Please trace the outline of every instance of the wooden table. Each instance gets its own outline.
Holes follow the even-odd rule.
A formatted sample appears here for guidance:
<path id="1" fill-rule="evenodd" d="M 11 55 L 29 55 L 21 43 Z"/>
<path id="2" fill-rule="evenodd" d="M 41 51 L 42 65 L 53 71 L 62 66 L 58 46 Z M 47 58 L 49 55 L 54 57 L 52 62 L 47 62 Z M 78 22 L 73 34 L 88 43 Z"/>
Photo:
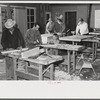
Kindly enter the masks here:
<path id="1" fill-rule="evenodd" d="M 97 45 L 98 40 L 92 38 L 95 36 L 91 35 L 73 35 L 75 36 L 70 36 L 62 37 L 61 36 L 60 41 L 72 41 L 73 45 L 77 44 L 76 45 L 78 44 L 76 43 L 83 41 L 92 42 L 92 51 L 93 57 L 92 58 L 94 61 L 96 57 L 96 53 Z"/>
<path id="2" fill-rule="evenodd" d="M 70 73 L 71 61 L 71 51 L 73 51 L 73 73 L 75 71 L 76 65 L 76 59 L 75 52 L 78 51 L 79 51 L 85 48 L 84 46 L 75 45 L 67 44 L 53 44 L 55 45 L 51 44 L 53 45 L 41 45 L 42 47 L 47 48 L 51 48 L 58 49 L 67 50 L 68 54 L 68 73 Z"/>
<path id="3" fill-rule="evenodd" d="M 96 35 L 96 36 L 100 35 L 100 33 L 93 32 L 89 32 L 90 35 Z"/>
<path id="4" fill-rule="evenodd" d="M 80 42 L 85 39 L 89 38 L 93 38 L 93 36 L 91 35 L 74 35 L 72 36 L 68 36 L 59 38 L 60 41 L 72 41 L 73 45 L 75 42 Z"/>
<path id="5" fill-rule="evenodd" d="M 54 74 L 53 76 L 54 72 L 54 63 L 63 59 L 62 56 L 55 55 L 51 55 L 51 56 L 44 60 L 41 60 L 37 58 L 33 59 L 34 58 L 22 58 L 18 56 L 12 54 L 8 54 L 7 56 L 6 54 L 6 61 L 7 61 L 8 58 L 11 58 L 12 60 L 10 63 L 12 62 L 12 71 L 13 72 L 12 76 L 14 80 L 17 80 L 17 77 L 19 77 L 30 80 L 43 80 L 43 75 L 48 71 L 46 70 L 50 69 L 50 79 L 53 80 L 54 78 Z M 25 61 L 26 64 L 25 71 L 23 71 L 17 70 L 18 59 L 19 60 Z M 28 68 L 33 68 L 38 69 L 38 75 L 28 73 L 27 67 Z M 28 66 L 28 62 L 30 62 L 36 64 L 37 66 L 32 67 Z M 6 70 L 10 70 L 7 68 L 11 67 L 11 66 L 9 66 L 9 62 L 6 62 L 6 68 Z M 46 66 L 45 70 L 43 70 L 44 66 Z"/>

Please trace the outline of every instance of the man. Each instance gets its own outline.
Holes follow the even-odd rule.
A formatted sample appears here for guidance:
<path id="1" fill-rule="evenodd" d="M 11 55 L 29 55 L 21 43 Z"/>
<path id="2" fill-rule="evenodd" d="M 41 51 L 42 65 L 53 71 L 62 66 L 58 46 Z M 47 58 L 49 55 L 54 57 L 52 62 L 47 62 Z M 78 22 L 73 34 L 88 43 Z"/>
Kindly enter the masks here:
<path id="1" fill-rule="evenodd" d="M 24 38 L 23 38 L 21 33 L 19 29 L 16 27 L 15 26 L 16 22 L 14 20 L 10 19 L 8 19 L 7 22 L 6 21 L 4 25 L 6 29 L 3 31 L 1 40 L 1 44 L 3 48 L 3 50 L 9 50 L 23 48 L 25 47 L 24 40 Z M 6 76 L 7 80 L 10 79 L 10 80 L 14 78 L 14 67 L 13 69 L 14 65 L 13 67 L 13 61 L 11 57 L 5 57 L 6 61 Z"/>
<path id="2" fill-rule="evenodd" d="M 60 16 L 56 16 L 55 29 L 55 34 L 56 32 L 59 36 L 63 36 L 65 29 L 65 24 L 63 22 L 63 15 L 58 15 Z"/>
<path id="3" fill-rule="evenodd" d="M 54 34 L 54 21 L 53 23 L 52 18 L 49 18 L 49 21 L 46 25 L 46 33 L 50 34 Z"/>
<path id="4" fill-rule="evenodd" d="M 25 38 L 26 47 L 28 47 L 30 49 L 34 48 L 35 47 L 37 46 L 35 45 L 42 44 L 42 41 L 40 33 L 38 29 L 39 29 L 39 25 L 36 23 L 34 23 L 33 28 L 28 29 L 26 33 Z"/>
<path id="5" fill-rule="evenodd" d="M 20 47 L 25 47 L 24 40 L 24 39 L 19 29 L 13 26 L 17 23 L 11 19 L 8 19 L 6 23 L 4 25 L 6 29 L 3 31 L 1 39 L 1 44 L 3 48 L 3 50 L 16 49 Z"/>
<path id="6" fill-rule="evenodd" d="M 78 24 L 76 28 L 76 35 L 87 35 L 89 32 L 88 28 L 88 24 L 82 19 L 84 18 L 79 18 L 79 20 Z"/>

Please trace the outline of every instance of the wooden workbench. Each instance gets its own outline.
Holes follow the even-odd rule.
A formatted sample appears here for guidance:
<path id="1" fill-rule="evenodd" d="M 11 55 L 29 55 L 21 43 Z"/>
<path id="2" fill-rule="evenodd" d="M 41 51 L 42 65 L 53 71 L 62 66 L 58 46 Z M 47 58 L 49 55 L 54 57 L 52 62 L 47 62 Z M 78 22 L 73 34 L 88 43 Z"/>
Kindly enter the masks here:
<path id="1" fill-rule="evenodd" d="M 100 35 L 100 33 L 96 32 L 89 32 L 90 35 L 98 35 L 96 36 Z"/>
<path id="2" fill-rule="evenodd" d="M 34 58 L 21 58 L 21 57 L 17 55 L 17 56 L 13 54 L 7 54 L 5 58 L 6 58 L 6 74 L 11 77 L 15 80 L 17 80 L 18 76 L 19 77 L 30 80 L 43 80 L 44 75 L 48 70 L 49 68 L 50 70 L 50 79 L 53 80 L 54 78 L 54 63 L 63 59 L 62 56 L 54 55 L 49 55 L 49 58 L 48 56 L 44 58 L 46 59 L 42 60 L 44 59 L 40 59 L 40 57 L 36 58 L 32 59 Z M 25 71 L 22 71 L 18 70 L 18 60 L 21 60 L 25 62 L 26 64 Z M 28 68 L 36 69 L 38 73 L 37 74 L 33 74 L 28 72 Z M 33 65 L 37 65 L 35 66 L 30 66 L 29 67 L 28 62 L 33 63 Z M 44 66 L 46 66 L 45 68 L 44 70 Z"/>
<path id="3" fill-rule="evenodd" d="M 59 38 L 59 40 L 64 41 L 69 41 L 76 42 L 80 42 L 85 39 L 89 38 L 93 38 L 93 36 L 91 35 L 74 35 L 72 36 L 68 36 Z"/>
<path id="4" fill-rule="evenodd" d="M 99 41 L 93 38 L 95 37 L 92 35 L 75 35 L 73 36 L 62 37 L 61 36 L 60 41 L 72 41 L 72 44 L 75 45 L 75 44 L 78 45 L 76 44 L 83 41 L 86 42 L 91 42 L 92 44 L 92 56 L 93 54 L 92 59 L 93 60 L 97 59 L 96 58 L 96 54 L 97 44 Z"/>
<path id="5" fill-rule="evenodd" d="M 82 50 L 86 47 L 78 45 L 66 44 L 53 44 L 55 45 L 51 44 L 53 45 L 41 45 L 42 47 L 47 48 L 51 48 L 58 49 L 67 50 L 68 54 L 68 73 L 70 73 L 71 61 L 71 51 L 73 51 L 73 73 L 75 71 L 76 65 L 76 59 L 75 52 L 78 51 Z M 66 52 L 66 54 L 67 54 L 67 53 Z"/>

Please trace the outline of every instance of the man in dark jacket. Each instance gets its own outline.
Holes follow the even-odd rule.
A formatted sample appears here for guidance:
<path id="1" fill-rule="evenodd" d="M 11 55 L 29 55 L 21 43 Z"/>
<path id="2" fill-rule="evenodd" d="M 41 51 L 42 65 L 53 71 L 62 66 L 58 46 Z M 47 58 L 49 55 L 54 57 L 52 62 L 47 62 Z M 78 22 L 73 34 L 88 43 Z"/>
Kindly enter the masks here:
<path id="1" fill-rule="evenodd" d="M 6 29 L 3 31 L 1 40 L 1 44 L 3 48 L 3 50 L 7 50 L 16 49 L 21 48 L 19 47 L 24 48 L 25 46 L 24 39 L 20 31 L 17 27 L 14 27 L 16 23 L 16 22 L 11 19 L 8 19 L 6 23 L 4 24 Z M 14 67 L 12 58 L 10 57 L 5 57 L 6 61 L 6 77 L 7 81 L 9 78 L 10 80 L 14 78 L 14 68 L 12 67 Z"/>
<path id="2" fill-rule="evenodd" d="M 6 23 L 4 24 L 6 28 L 3 32 L 2 34 L 1 43 L 2 47 L 3 45 L 3 50 L 16 49 L 19 47 L 23 47 L 21 48 L 25 47 L 24 40 L 24 39 L 19 29 L 13 26 L 17 23 L 11 19 L 8 19 Z"/>

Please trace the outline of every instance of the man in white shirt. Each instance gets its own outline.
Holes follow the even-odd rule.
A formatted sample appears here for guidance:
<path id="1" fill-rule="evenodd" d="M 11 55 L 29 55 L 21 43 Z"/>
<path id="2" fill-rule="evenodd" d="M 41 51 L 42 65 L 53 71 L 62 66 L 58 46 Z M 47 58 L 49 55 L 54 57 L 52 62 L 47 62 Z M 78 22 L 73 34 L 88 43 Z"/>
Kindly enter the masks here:
<path id="1" fill-rule="evenodd" d="M 79 21 L 76 28 L 76 35 L 85 35 L 89 33 L 88 26 L 88 24 L 82 19 L 84 18 L 79 18 Z"/>

